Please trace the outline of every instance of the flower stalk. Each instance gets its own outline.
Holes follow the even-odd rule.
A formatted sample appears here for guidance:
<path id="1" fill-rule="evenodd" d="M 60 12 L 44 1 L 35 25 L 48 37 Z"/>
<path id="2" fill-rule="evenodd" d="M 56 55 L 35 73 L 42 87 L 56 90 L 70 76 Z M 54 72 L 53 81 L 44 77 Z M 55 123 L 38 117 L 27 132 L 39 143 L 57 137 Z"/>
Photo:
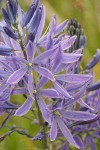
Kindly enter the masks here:
<path id="1" fill-rule="evenodd" d="M 20 31 L 18 27 L 18 24 L 16 24 L 16 27 L 18 35 L 18 40 L 22 50 L 25 58 L 27 61 L 27 56 L 25 51 L 25 47 L 23 42 L 22 37 L 20 33 Z"/>
<path id="2" fill-rule="evenodd" d="M 74 149 L 70 146 L 72 146 L 78 149 L 85 149 L 87 144 L 95 145 L 96 140 L 90 135 L 90 130 L 94 136 L 100 139 L 100 135 L 95 131 L 98 131 L 100 124 L 100 81 L 94 82 L 94 75 L 92 69 L 100 60 L 100 50 L 98 49 L 96 54 L 86 67 L 82 73 L 81 68 L 80 64 L 82 60 L 83 54 L 86 44 L 86 38 L 81 27 L 77 21 L 73 19 L 68 24 L 68 19 L 59 25 L 57 25 L 57 21 L 55 15 L 52 19 L 48 28 L 42 37 L 42 33 L 45 23 L 45 7 L 40 4 L 40 0 L 34 0 L 34 1 L 25 14 L 18 4 L 17 0 L 7 0 L 6 11 L 3 7 L 2 11 L 5 23 L 4 22 L 0 23 L 0 30 L 2 38 L 3 39 L 0 43 L 0 55 L 4 57 L 0 57 L 0 115 L 2 115 L 6 112 L 9 114 L 3 122 L 1 128 L 5 126 L 6 121 L 8 121 L 12 115 L 21 117 L 30 111 L 32 112 L 34 106 L 36 109 L 36 114 L 34 114 L 34 119 L 29 119 L 34 124 L 38 123 L 40 130 L 35 137 L 31 138 L 33 141 L 38 140 L 42 141 L 42 146 L 44 150 L 53 149 L 59 150 L 59 145 L 61 149 L 67 149 L 65 150 Z M 25 99 L 23 104 L 20 107 L 19 101 L 17 101 L 18 105 L 13 99 L 13 104 L 10 100 L 12 95 L 23 95 Z M 26 130 L 25 132 L 17 130 L 17 132 L 23 135 L 27 135 Z M 70 35 L 63 34 L 65 29 L 68 29 L 68 34 Z M 51 147 L 48 143 L 49 140 L 53 142 Z M 0 138 L 3 140 L 4 136 Z M 54 144 L 57 148 L 53 147 Z M 60 142 L 60 145 L 56 144 Z M 25 31 L 26 31 L 27 29 L 27 35 Z M 31 118 L 27 116 L 26 118 Z M 86 133 L 84 137 L 83 134 Z M 31 137 L 28 135 L 29 139 Z M 81 132 L 83 135 L 80 135 Z"/>
<path id="3" fill-rule="evenodd" d="M 43 133 L 42 143 L 43 147 L 44 150 L 48 150 L 47 138 L 46 134 L 46 130 L 43 119 L 40 109 L 38 105 L 37 100 L 35 102 L 37 110 L 38 119 L 39 121 L 40 131 L 44 132 Z"/>
<path id="4" fill-rule="evenodd" d="M 40 109 L 37 102 L 36 95 L 35 98 L 35 103 L 36 105 L 38 118 L 39 122 L 40 130 L 43 131 L 43 137 L 42 141 L 43 149 L 45 150 L 49 149 L 48 148 L 47 142 L 46 131 L 43 119 Z M 16 26 L 15 26 L 18 34 L 19 40 L 18 40 L 24 55 L 24 56 L 27 61 L 27 56 L 25 51 L 25 47 L 21 36 L 17 23 Z M 35 82 L 34 85 L 36 85 Z M 23 96 L 26 97 L 26 95 Z M 34 76 L 32 77 L 34 78 Z M 36 79 L 34 79 L 34 80 L 35 80 Z"/>

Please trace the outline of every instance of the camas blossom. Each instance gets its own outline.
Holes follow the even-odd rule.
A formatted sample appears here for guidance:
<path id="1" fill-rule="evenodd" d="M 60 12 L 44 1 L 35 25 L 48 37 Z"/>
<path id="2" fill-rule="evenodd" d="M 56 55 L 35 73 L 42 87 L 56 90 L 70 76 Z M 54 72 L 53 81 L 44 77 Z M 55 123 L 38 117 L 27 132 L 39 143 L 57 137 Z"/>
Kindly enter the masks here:
<path id="1" fill-rule="evenodd" d="M 45 33 L 43 35 L 43 29 L 44 29 L 46 13 L 45 8 L 40 2 L 40 0 L 35 0 L 29 7 L 28 11 L 24 13 L 18 4 L 17 0 L 7 0 L 6 9 L 2 8 L 2 12 L 4 19 L 0 24 L 1 39 L 0 46 L 0 116 L 5 112 L 10 113 L 10 116 L 23 116 L 34 109 L 36 113 L 34 117 L 40 125 L 40 130 L 36 137 L 32 138 L 34 140 L 43 139 L 44 137 L 48 138 L 52 141 L 59 140 L 60 137 L 64 136 L 64 146 L 62 146 L 62 149 L 66 148 L 67 149 L 69 148 L 70 144 L 79 149 L 86 147 L 87 142 L 94 146 L 94 141 L 91 136 L 87 135 L 83 141 L 79 135 L 79 131 L 81 132 L 85 131 L 89 132 L 92 128 L 91 122 L 95 122 L 96 127 L 98 130 L 98 124 L 96 121 L 100 122 L 99 113 L 100 103 L 98 99 L 100 98 L 100 82 L 94 83 L 94 75 L 91 69 L 99 62 L 100 56 L 100 50 L 97 50 L 96 54 L 93 58 L 88 64 L 84 70 L 81 69 L 80 64 L 83 56 L 83 52 L 85 48 L 86 42 L 86 38 L 84 34 L 80 25 L 73 19 L 70 23 L 67 19 L 58 26 L 56 17 L 54 16 L 51 21 Z M 23 95 L 25 99 L 22 105 L 19 105 L 19 101 L 15 102 L 16 101 L 11 102 L 12 95 Z M 47 123 L 47 131 L 45 134 L 43 130 L 44 122 Z M 68 28 L 68 35 L 62 32 Z M 42 123 L 36 119 L 40 117 L 42 119 Z M 82 124 L 88 124 L 86 128 L 83 126 L 81 127 Z M 74 27 L 75 32 L 72 34 L 73 31 L 72 27 Z M 98 135 L 94 131 L 93 134 Z M 8 116 L 6 120 L 11 117 Z M 76 31 L 78 31 L 79 35 Z"/>

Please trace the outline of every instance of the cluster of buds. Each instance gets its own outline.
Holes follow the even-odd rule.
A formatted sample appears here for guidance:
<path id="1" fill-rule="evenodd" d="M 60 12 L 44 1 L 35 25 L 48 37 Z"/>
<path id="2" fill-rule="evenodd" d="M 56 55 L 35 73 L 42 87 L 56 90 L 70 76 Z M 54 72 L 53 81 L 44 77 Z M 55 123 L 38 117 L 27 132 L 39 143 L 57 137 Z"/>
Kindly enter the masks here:
<path id="1" fill-rule="evenodd" d="M 55 148 L 64 150 L 64 148 L 69 150 L 71 145 L 81 150 L 85 149 L 89 142 L 91 149 L 93 144 L 95 148 L 95 141 L 100 138 L 100 136 L 98 132 L 100 124 L 100 112 L 99 114 L 100 106 L 100 82 L 94 83 L 94 75 L 92 69 L 100 60 L 100 50 L 97 50 L 96 54 L 86 67 L 83 72 L 80 68 L 80 64 L 83 56 L 83 52 L 86 44 L 86 38 L 81 27 L 74 18 L 70 22 L 67 20 L 57 26 L 57 21 L 55 15 L 52 19 L 45 33 L 42 35 L 43 30 L 45 23 L 45 15 L 46 17 L 45 7 L 41 5 L 40 0 L 35 0 L 30 6 L 26 13 L 23 12 L 18 3 L 17 0 L 7 0 L 6 5 L 6 10 L 2 8 L 2 12 L 4 20 L 0 24 L 1 37 L 0 48 L 0 115 L 2 115 L 7 111 L 8 115 L 2 123 L 1 128 L 3 128 L 8 120 L 10 120 L 10 117 L 16 116 L 20 117 L 26 115 L 29 111 L 35 115 L 31 118 L 33 125 L 33 129 L 37 120 L 37 124 L 40 125 L 40 130 L 35 137 L 27 135 L 27 136 L 32 138 L 32 140 L 42 140 L 43 149 L 48 149 L 49 145 L 47 140 L 49 137 L 51 141 L 55 141 L 60 140 L 63 136 L 62 143 Z M 23 95 L 24 103 L 20 106 L 19 99 L 17 103 L 11 100 L 12 95 Z M 64 30 L 68 29 L 68 35 L 64 34 Z M 13 132 L 9 132 L 6 136 L 0 138 L 2 142 L 2 139 Z M 25 134 L 25 132 L 16 130 L 21 134 Z M 10 131 L 14 131 L 15 127 Z M 90 135 L 90 131 L 94 134 Z"/>

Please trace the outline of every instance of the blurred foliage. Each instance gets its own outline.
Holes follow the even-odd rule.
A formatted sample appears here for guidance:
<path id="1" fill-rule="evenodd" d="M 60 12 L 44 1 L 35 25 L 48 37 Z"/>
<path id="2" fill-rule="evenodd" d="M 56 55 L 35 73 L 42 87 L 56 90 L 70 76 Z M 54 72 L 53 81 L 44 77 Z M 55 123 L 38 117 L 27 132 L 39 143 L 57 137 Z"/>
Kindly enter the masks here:
<path id="1" fill-rule="evenodd" d="M 82 65 L 84 66 L 85 64 L 89 62 L 95 52 L 96 52 L 97 48 L 100 48 L 100 0 L 55 0 L 41 0 L 41 2 L 45 5 L 46 9 L 46 26 L 48 25 L 52 17 L 52 16 L 56 15 L 58 23 L 60 23 L 66 19 L 76 18 L 82 26 L 84 30 L 84 32 L 87 38 L 87 43 L 86 48 L 84 54 L 83 61 Z M 38 145 L 40 148 L 41 146 L 41 142 L 33 142 L 25 136 L 20 135 L 17 133 L 13 133 L 2 142 L 0 144 L 0 150 L 36 150 L 35 145 Z M 16 125 L 24 127 L 28 130 L 31 135 L 36 135 L 39 128 L 32 124 L 30 120 L 28 121 L 27 119 L 18 117 L 14 117 L 10 119 L 10 122 L 7 122 L 7 126 L 14 125 L 12 126 Z M 25 12 L 30 4 L 31 4 L 32 0 L 28 0 L 22 1 L 24 0 L 19 0 L 19 2 L 22 8 L 23 8 Z M 100 77 L 100 62 L 94 69 L 96 75 L 96 79 L 97 81 Z M 2 135 L 9 129 L 5 128 L 2 130 L 0 130 L 0 135 Z M 6 115 L 6 114 L 2 117 L 0 117 L 0 124 Z M 100 141 L 98 141 L 98 150 L 100 150 Z M 5 0 L 2 0 L 2 5 L 5 6 Z M 1 16 L 1 10 L 0 12 L 0 18 Z M 16 98 L 14 97 L 13 99 L 15 100 Z M 22 102 L 22 98 L 18 98 L 21 99 Z M 1 8 L 1 4 L 0 6 Z"/>

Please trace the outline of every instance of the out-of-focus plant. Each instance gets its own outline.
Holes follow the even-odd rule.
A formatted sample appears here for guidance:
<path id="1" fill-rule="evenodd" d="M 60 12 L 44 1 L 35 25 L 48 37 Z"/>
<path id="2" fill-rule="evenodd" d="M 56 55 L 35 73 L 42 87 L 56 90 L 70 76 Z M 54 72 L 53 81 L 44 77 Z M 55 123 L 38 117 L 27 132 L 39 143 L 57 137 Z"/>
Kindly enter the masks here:
<path id="1" fill-rule="evenodd" d="M 0 24 L 1 37 L 0 48 L 0 113 L 1 117 L 5 112 L 9 114 L 4 120 L 1 125 L 0 130 L 5 127 L 6 123 L 11 117 L 16 116 L 23 117 L 30 120 L 33 124 L 33 130 L 35 125 L 39 125 L 40 129 L 35 137 L 34 137 L 24 128 L 10 125 L 9 131 L 0 137 L 0 141 L 3 141 L 6 137 L 14 132 L 16 132 L 22 135 L 26 135 L 29 139 L 34 141 L 41 140 L 43 150 L 50 149 L 50 141 L 55 141 L 55 143 L 59 141 L 59 144 L 56 145 L 56 149 L 71 149 L 71 146 L 75 147 L 82 150 L 86 148 L 87 144 L 90 144 L 91 149 L 95 150 L 96 148 L 95 142 L 100 138 L 99 131 L 100 127 L 100 82 L 94 83 L 94 75 L 92 69 L 100 60 L 100 50 L 98 49 L 96 54 L 90 62 L 86 66 L 83 70 L 81 66 L 81 61 L 83 56 L 83 52 L 86 45 L 86 38 L 81 27 L 78 22 L 74 18 L 70 21 L 66 20 L 58 26 L 55 15 L 51 21 L 47 29 L 43 35 L 42 33 L 45 23 L 45 15 L 46 17 L 45 7 L 41 5 L 40 0 L 35 0 L 30 6 L 27 12 L 25 14 L 18 4 L 17 0 L 6 0 L 6 10 L 2 7 L 2 12 L 4 20 Z M 25 99 L 23 104 L 20 106 L 19 99 L 16 101 L 11 101 L 12 95 L 22 95 Z M 69 34 L 67 36 L 63 31 L 67 29 Z M 34 117 L 31 117 L 30 113 L 34 115 Z M 28 115 L 26 116 L 26 112 Z"/>

